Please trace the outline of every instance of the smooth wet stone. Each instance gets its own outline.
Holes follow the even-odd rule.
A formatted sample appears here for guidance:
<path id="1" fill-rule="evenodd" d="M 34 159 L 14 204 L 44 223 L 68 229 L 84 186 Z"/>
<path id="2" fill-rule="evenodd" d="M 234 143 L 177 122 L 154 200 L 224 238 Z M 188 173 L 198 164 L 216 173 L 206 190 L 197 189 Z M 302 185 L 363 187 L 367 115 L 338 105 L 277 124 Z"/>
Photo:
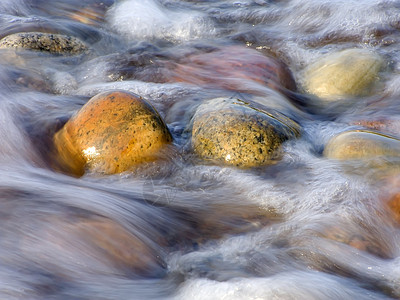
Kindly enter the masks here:
<path id="1" fill-rule="evenodd" d="M 241 46 L 230 46 L 209 52 L 191 55 L 179 61 L 171 71 L 168 80 L 172 82 L 185 82 L 197 85 L 222 88 L 230 90 L 241 91 L 246 91 L 251 90 L 254 83 L 268 86 L 276 90 L 283 89 L 296 90 L 296 85 L 292 75 L 289 69 L 284 63 L 273 57 L 264 55 L 256 50 Z"/>
<path id="2" fill-rule="evenodd" d="M 353 130 L 341 133 L 331 139 L 326 145 L 323 153 L 325 157 L 341 160 L 357 160 L 361 159 L 366 160 L 378 157 L 400 157 L 400 140 L 389 136 L 370 131 L 358 130 Z"/>
<path id="3" fill-rule="evenodd" d="M 54 141 L 58 159 L 62 167 L 77 175 L 83 175 L 85 168 L 91 171 L 109 174 L 124 172 L 141 163 L 156 160 L 164 147 L 172 142 L 172 137 L 166 125 L 156 110 L 147 101 L 132 93 L 121 91 L 113 91 L 99 94 L 90 99 L 64 126 L 61 130 L 55 134 Z"/>
<path id="4" fill-rule="evenodd" d="M 372 91 L 375 84 L 379 79 L 379 72 L 383 67 L 384 61 L 380 56 L 375 53 L 365 49 L 350 49 L 336 53 L 330 54 L 310 65 L 303 73 L 303 84 L 305 91 L 327 101 L 339 100 L 350 97 L 365 96 L 369 95 Z"/>
<path id="5" fill-rule="evenodd" d="M 9 35 L 0 40 L 0 49 L 5 49 L 9 48 L 18 49 L 33 50 L 43 52 L 47 52 L 53 54 L 62 54 L 73 55 L 82 54 L 88 52 L 89 50 L 88 46 L 80 40 L 74 37 L 60 34 L 36 32 L 23 32 Z"/>
<path id="6" fill-rule="evenodd" d="M 93 272 L 102 272 L 111 271 L 122 275 L 151 276 L 161 276 L 165 273 L 164 264 L 161 254 L 149 240 L 143 239 L 113 220 L 101 216 L 75 217 L 50 217 L 33 224 L 35 231 L 31 234 L 24 236 L 19 244 L 23 253 L 30 258 L 50 265 L 46 266 L 66 276 L 74 276 L 68 273 L 63 274 L 63 267 L 71 268 L 74 264 L 78 268 L 83 268 Z"/>
<path id="7" fill-rule="evenodd" d="M 214 161 L 218 163 L 246 168 L 271 164 L 278 160 L 281 156 L 281 149 L 282 143 L 289 139 L 299 136 L 300 132 L 300 128 L 298 124 L 284 115 L 272 110 L 268 112 L 261 109 L 255 105 L 247 103 L 238 99 L 228 98 L 217 98 L 205 102 L 199 106 L 193 118 L 192 137 L 192 146 L 195 153 L 200 157 L 204 159 Z"/>

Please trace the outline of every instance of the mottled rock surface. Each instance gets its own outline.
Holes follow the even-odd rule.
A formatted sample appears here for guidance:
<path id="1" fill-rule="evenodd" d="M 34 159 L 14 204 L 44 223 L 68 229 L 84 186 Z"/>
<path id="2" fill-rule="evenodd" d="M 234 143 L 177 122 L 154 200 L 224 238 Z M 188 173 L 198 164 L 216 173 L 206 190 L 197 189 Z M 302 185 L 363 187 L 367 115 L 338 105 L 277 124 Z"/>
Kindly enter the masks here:
<path id="1" fill-rule="evenodd" d="M 146 101 L 135 94 L 121 91 L 113 91 L 99 94 L 89 100 L 64 126 L 53 138 L 60 163 L 77 175 L 82 175 L 85 168 L 98 173 L 112 174 L 126 171 L 141 163 L 156 160 L 161 149 L 172 142 L 172 137 L 166 125 L 156 110 Z"/>
<path id="2" fill-rule="evenodd" d="M 300 132 L 300 128 L 298 124 L 282 114 L 275 111 L 267 112 L 238 99 L 226 98 L 217 98 L 207 101 L 199 106 L 193 118 L 192 137 L 192 146 L 196 154 L 200 157 L 204 159 L 215 161 L 219 163 L 241 167 L 252 167 L 271 164 L 280 158 L 281 154 L 281 146 L 283 142 L 291 138 L 298 136 Z"/>
<path id="3" fill-rule="evenodd" d="M 74 37 L 65 35 L 51 33 L 33 32 L 24 32 L 22 33 L 17 33 L 9 35 L 0 40 L 0 49 L 9 48 L 31 50 L 46 52 L 53 54 L 60 54 L 75 55 L 84 53 L 89 51 L 88 47 L 85 43 Z"/>

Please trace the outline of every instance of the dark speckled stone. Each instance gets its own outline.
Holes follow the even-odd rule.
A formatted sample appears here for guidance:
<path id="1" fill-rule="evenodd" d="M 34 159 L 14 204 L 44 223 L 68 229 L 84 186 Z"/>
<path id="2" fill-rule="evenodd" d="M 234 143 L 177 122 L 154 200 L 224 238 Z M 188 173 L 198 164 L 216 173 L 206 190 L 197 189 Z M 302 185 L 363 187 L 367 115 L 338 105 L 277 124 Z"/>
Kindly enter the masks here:
<path id="1" fill-rule="evenodd" d="M 108 174 L 112 174 L 126 171 L 143 162 L 156 160 L 160 149 L 172 141 L 171 135 L 162 119 L 157 112 L 147 101 L 132 93 L 120 91 L 102 93 L 90 99 L 78 113 L 74 115 L 54 137 L 55 146 L 60 163 L 73 173 L 77 175 L 82 175 L 85 167 L 92 171 Z"/>
<path id="2" fill-rule="evenodd" d="M 22 33 L 17 33 L 9 35 L 0 40 L 0 49 L 5 48 L 10 48 L 32 50 L 51 53 L 54 54 L 62 54 L 75 55 L 84 53 L 89 51 L 88 47 L 85 43 L 74 37 L 58 34 L 49 33 L 33 32 L 26 32 Z"/>
<path id="3" fill-rule="evenodd" d="M 218 98 L 207 101 L 200 105 L 193 118 L 192 139 L 192 146 L 195 152 L 199 157 L 213 161 L 222 164 L 232 165 L 245 168 L 271 164 L 279 159 L 281 155 L 281 146 L 283 142 L 291 138 L 297 137 L 300 133 L 300 128 L 297 123 L 285 116 L 275 111 L 268 112 L 240 100 L 229 98 Z"/>

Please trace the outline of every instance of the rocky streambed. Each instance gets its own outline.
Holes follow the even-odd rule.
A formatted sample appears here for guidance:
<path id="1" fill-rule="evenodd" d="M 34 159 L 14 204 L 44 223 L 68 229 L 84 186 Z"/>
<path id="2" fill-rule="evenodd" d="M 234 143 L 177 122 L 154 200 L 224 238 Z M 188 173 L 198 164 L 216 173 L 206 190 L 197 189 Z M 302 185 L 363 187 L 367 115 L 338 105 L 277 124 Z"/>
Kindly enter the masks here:
<path id="1" fill-rule="evenodd" d="M 283 299 L 391 299 L 400 297 L 400 195 L 400 77 L 399 73 L 400 7 L 397 1 L 351 1 L 295 0 L 283 1 L 249 0 L 238 1 L 74 0 L 3 0 L 0 4 L 0 267 L 0 299 Z"/>

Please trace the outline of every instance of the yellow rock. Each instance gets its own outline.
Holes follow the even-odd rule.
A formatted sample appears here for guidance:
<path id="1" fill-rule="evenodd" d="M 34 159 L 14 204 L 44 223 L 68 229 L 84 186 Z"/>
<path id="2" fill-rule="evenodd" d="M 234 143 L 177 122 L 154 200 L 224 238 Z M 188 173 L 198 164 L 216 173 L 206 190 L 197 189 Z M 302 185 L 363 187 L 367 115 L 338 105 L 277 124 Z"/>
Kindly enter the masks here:
<path id="1" fill-rule="evenodd" d="M 369 131 L 359 130 L 354 130 L 342 133 L 336 136 L 329 141 L 324 150 L 324 156 L 335 159 L 342 160 L 368 159 L 381 156 L 396 157 L 400 157 L 400 140 L 389 136 Z"/>
<path id="2" fill-rule="evenodd" d="M 309 66 L 304 73 L 304 87 L 305 91 L 327 101 L 342 99 L 348 97 L 365 96 L 370 94 L 374 85 L 378 80 L 378 74 L 384 64 L 384 60 L 378 55 L 370 51 L 363 49 L 351 49 L 328 55 L 320 60 Z"/>
<path id="3" fill-rule="evenodd" d="M 77 175 L 83 175 L 85 168 L 97 172 L 112 174 L 126 171 L 141 163 L 156 160 L 161 149 L 172 141 L 171 135 L 163 120 L 157 112 L 147 101 L 132 93 L 120 91 L 113 91 L 99 94 L 88 101 L 78 113 L 74 115 L 54 137 L 54 142 L 58 161 L 62 169 Z"/>
<path id="4" fill-rule="evenodd" d="M 298 124 L 284 115 L 272 110 L 268 112 L 263 110 L 252 104 L 237 99 L 227 98 L 217 98 L 206 102 L 199 106 L 193 118 L 192 137 L 192 146 L 196 154 L 201 158 L 228 165 L 232 165 L 245 168 L 271 164 L 278 160 L 281 155 L 281 146 L 283 142 L 291 138 L 298 136 L 300 132 L 300 128 Z"/>

